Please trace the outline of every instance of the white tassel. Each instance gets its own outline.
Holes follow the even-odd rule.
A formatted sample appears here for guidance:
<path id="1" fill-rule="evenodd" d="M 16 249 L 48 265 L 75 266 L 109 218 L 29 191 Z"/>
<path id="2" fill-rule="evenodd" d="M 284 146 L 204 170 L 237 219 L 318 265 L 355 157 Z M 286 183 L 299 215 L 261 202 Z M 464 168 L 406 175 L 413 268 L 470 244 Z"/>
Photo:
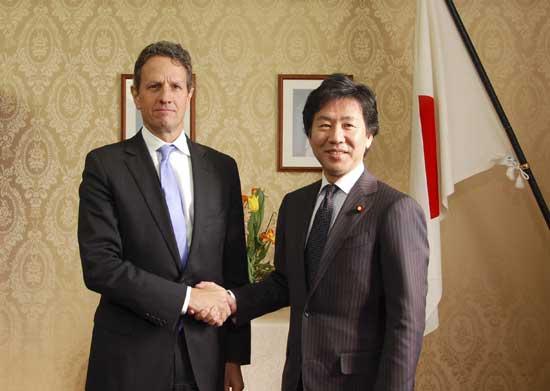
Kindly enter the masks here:
<path id="1" fill-rule="evenodd" d="M 511 181 L 515 181 L 515 187 L 522 190 L 525 186 L 525 181 L 529 180 L 529 176 L 521 167 L 516 159 L 512 155 L 508 155 L 504 157 L 499 159 L 498 160 L 498 164 L 502 165 L 507 166 L 506 175 Z"/>
<path id="2" fill-rule="evenodd" d="M 525 187 L 524 183 L 524 179 L 523 179 L 522 175 L 518 175 L 515 182 L 515 187 L 519 189 L 523 189 Z"/>

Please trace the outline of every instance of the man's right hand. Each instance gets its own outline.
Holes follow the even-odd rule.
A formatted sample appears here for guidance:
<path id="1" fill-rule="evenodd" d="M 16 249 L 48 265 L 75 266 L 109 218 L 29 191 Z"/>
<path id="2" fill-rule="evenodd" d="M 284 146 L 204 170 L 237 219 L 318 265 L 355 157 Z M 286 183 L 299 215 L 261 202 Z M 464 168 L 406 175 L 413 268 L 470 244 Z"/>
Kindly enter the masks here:
<path id="1" fill-rule="evenodd" d="M 234 301 L 224 288 L 212 282 L 201 282 L 191 289 L 191 296 L 187 312 L 190 315 L 213 326 L 221 326 L 231 314 L 230 302 Z"/>

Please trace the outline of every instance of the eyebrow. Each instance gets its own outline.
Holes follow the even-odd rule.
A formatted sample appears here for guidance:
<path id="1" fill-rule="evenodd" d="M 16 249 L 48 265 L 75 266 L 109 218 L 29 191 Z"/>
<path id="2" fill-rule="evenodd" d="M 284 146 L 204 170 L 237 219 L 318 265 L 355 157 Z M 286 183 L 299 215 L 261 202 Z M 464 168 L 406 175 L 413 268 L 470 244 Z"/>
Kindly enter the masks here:
<path id="1" fill-rule="evenodd" d="M 324 115 L 320 115 L 315 119 L 316 121 L 320 120 L 324 120 L 329 121 L 336 119 L 333 117 L 326 116 Z M 341 120 L 356 120 L 357 118 L 353 116 L 344 116 L 339 118 Z"/>
<path id="2" fill-rule="evenodd" d="M 153 79 L 146 82 L 147 85 L 159 84 L 163 84 L 164 82 L 164 80 Z M 167 84 L 185 84 L 185 81 L 183 80 L 172 80 L 167 82 L 169 83 Z"/>

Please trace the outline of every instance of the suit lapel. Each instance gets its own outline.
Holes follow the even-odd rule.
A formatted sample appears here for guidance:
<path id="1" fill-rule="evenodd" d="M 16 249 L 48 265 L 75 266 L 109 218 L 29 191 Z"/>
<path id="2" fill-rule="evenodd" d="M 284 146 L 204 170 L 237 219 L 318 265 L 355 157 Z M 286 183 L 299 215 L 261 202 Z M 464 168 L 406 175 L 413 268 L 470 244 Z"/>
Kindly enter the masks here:
<path id="1" fill-rule="evenodd" d="M 354 228 L 358 221 L 362 218 L 368 218 L 368 212 L 372 205 L 372 203 L 370 199 L 377 190 L 377 180 L 369 173 L 366 170 L 357 181 L 350 191 L 329 233 L 323 254 L 321 258 L 319 268 L 309 293 L 314 291 L 318 285 L 321 279 L 341 247 L 345 239 Z M 362 210 L 357 210 L 357 206 L 361 206 Z"/>
<path id="2" fill-rule="evenodd" d="M 191 160 L 193 181 L 193 200 L 194 204 L 193 227 L 193 237 L 190 248 L 187 267 L 195 267 L 191 263 L 194 254 L 198 252 L 200 242 L 198 239 L 204 220 L 203 215 L 205 211 L 202 202 L 209 186 L 211 166 L 206 158 L 205 159 L 206 150 L 202 148 L 188 139 L 188 144 L 191 156 Z"/>
<path id="3" fill-rule="evenodd" d="M 125 162 L 139 189 L 143 196 L 156 224 L 161 232 L 172 255 L 177 267 L 180 267 L 179 253 L 176 240 L 173 231 L 167 206 L 162 193 L 159 179 L 148 151 L 140 131 L 133 137 L 127 141 L 125 149 Z"/>

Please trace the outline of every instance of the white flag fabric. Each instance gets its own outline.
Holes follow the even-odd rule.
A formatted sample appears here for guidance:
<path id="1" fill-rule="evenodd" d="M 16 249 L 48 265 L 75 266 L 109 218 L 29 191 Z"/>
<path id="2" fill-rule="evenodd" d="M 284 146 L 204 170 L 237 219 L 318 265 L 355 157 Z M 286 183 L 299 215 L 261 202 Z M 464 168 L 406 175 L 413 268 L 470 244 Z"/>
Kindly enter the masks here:
<path id="1" fill-rule="evenodd" d="M 424 209 L 428 223 L 428 238 L 430 246 L 430 261 L 428 271 L 428 293 L 426 311 L 426 334 L 436 329 L 439 323 L 437 307 L 442 295 L 440 222 L 448 208 L 448 198 L 454 191 L 454 184 L 488 169 L 507 155 L 511 155 L 511 147 L 497 114 L 486 92 L 444 1 L 440 0 L 418 0 L 415 41 L 415 63 L 413 87 L 413 104 L 411 148 L 410 193 Z"/>

